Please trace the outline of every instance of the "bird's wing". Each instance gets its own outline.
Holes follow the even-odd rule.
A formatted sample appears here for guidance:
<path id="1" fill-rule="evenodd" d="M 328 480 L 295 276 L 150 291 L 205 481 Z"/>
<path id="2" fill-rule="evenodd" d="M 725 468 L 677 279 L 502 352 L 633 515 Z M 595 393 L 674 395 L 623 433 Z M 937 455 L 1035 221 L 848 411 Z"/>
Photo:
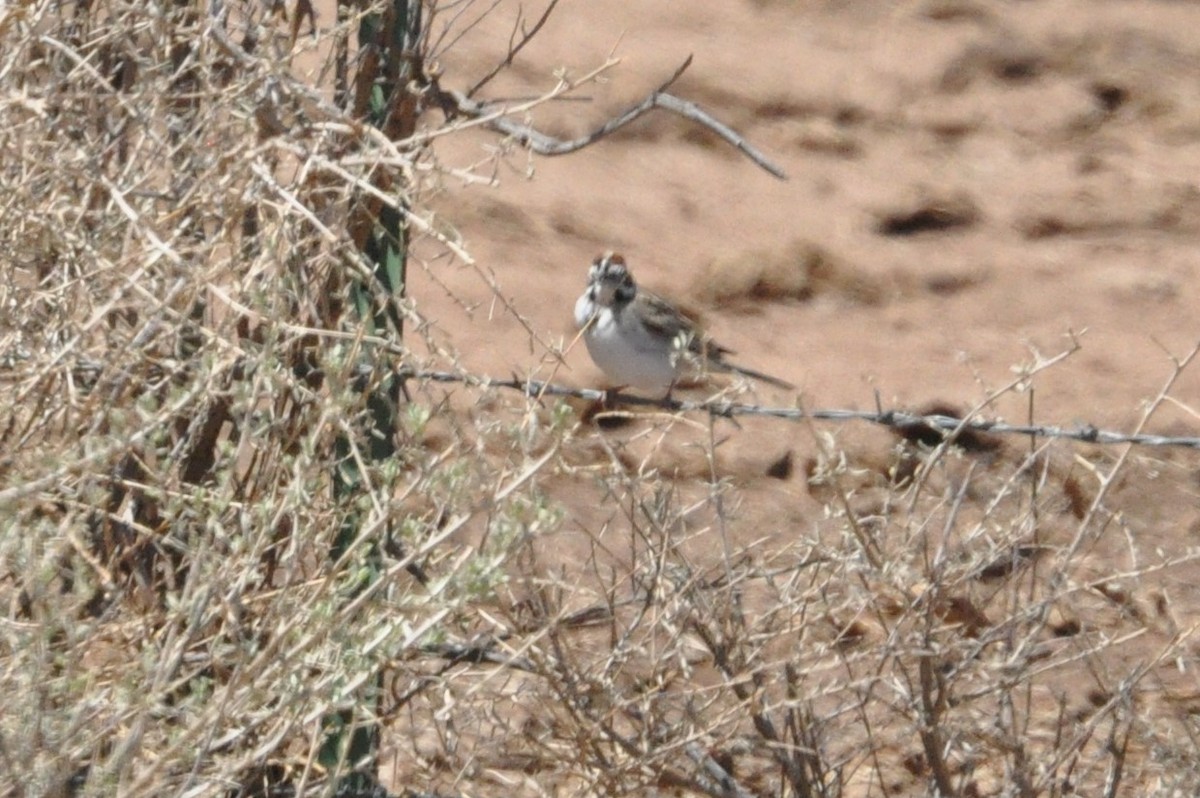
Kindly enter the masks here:
<path id="1" fill-rule="evenodd" d="M 634 302 L 642 302 L 641 315 L 643 323 L 651 332 L 663 335 L 672 341 L 681 334 L 687 335 L 689 352 L 700 357 L 712 368 L 732 372 L 790 390 L 796 388 L 793 384 L 773 376 L 728 362 L 724 356 L 735 354 L 732 350 L 722 346 L 706 336 L 699 328 L 697 320 L 666 299 L 643 289 L 638 292 Z"/>
<path id="2" fill-rule="evenodd" d="M 650 331 L 673 342 L 680 334 L 688 337 L 687 347 L 690 352 L 716 359 L 733 352 L 707 338 L 699 327 L 696 318 L 665 298 L 644 289 L 640 289 L 634 301 L 640 305 L 638 309 L 643 325 Z"/>

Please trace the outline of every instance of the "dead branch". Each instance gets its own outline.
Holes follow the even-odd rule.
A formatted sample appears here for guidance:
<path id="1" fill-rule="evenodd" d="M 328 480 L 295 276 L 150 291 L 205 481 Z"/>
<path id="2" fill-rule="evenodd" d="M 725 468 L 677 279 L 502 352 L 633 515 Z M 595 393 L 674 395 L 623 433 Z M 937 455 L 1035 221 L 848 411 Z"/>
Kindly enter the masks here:
<path id="1" fill-rule="evenodd" d="M 536 153 L 549 156 L 569 154 L 595 143 L 656 108 L 676 113 L 711 130 L 777 179 L 786 180 L 787 174 L 730 127 L 719 121 L 693 103 L 667 93 L 667 89 L 681 76 L 692 63 L 690 54 L 680 67 L 645 99 L 581 137 L 568 140 L 558 139 L 499 114 L 497 104 L 472 100 L 468 93 L 442 90 L 433 85 L 440 106 L 449 112 L 475 118 L 494 115 L 484 123 L 486 127 L 513 138 Z"/>
<path id="2" fill-rule="evenodd" d="M 496 650 L 498 640 L 489 638 L 475 643 L 431 643 L 421 647 L 421 652 L 430 656 L 447 660 L 449 665 L 466 664 L 493 664 L 533 673 L 538 672 L 533 663 L 524 657 L 509 655 Z"/>

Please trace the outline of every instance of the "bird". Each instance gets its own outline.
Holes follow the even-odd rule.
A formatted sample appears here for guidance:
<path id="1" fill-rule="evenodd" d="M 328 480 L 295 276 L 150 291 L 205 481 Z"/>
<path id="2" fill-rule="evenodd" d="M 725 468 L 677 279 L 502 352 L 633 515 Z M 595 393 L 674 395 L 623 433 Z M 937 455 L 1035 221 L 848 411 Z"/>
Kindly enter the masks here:
<path id="1" fill-rule="evenodd" d="M 733 352 L 714 342 L 673 302 L 637 285 L 622 255 L 609 251 L 595 258 L 589 270 L 587 287 L 575 303 L 574 316 L 592 360 L 619 389 L 628 387 L 659 397 L 669 396 L 677 380 L 689 369 L 734 373 L 791 391 L 795 386 L 779 378 L 730 363 L 724 358 Z"/>

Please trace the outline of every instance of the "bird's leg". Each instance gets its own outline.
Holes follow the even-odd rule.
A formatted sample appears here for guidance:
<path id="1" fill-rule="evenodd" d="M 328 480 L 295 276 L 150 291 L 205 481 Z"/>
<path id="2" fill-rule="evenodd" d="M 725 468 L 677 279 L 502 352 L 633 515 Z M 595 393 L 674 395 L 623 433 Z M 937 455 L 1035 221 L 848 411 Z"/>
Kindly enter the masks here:
<path id="1" fill-rule="evenodd" d="M 678 376 L 677 378 L 672 379 L 668 387 L 668 389 L 664 397 L 664 400 L 669 403 L 674 401 L 673 395 L 673 391 L 678 381 Z"/>

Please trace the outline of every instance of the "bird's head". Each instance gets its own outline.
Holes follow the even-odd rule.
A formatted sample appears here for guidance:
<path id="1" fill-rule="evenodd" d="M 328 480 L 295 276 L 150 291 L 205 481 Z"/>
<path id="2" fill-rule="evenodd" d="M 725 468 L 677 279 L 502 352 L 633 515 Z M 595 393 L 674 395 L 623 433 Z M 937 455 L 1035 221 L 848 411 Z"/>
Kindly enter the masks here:
<path id="1" fill-rule="evenodd" d="M 599 256 L 594 260 L 589 272 L 589 288 L 594 302 L 602 306 L 610 306 L 616 303 L 629 302 L 636 294 L 636 285 L 622 255 L 610 251 Z"/>

